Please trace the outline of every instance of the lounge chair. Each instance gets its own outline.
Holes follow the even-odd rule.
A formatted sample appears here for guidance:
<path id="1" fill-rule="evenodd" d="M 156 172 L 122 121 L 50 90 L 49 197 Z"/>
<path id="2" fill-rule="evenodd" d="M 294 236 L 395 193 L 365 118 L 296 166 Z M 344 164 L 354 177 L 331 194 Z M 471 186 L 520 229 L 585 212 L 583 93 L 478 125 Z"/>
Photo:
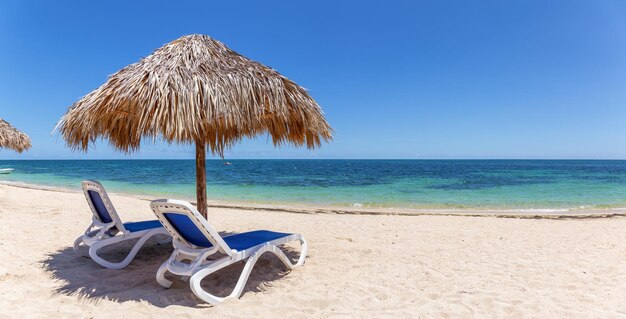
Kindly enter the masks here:
<path id="1" fill-rule="evenodd" d="M 307 254 L 307 241 L 299 234 L 291 234 L 260 230 L 248 232 L 222 237 L 211 227 L 206 219 L 189 203 L 176 200 L 154 200 L 150 205 L 164 227 L 169 231 L 173 238 L 174 251 L 169 259 L 161 265 L 157 272 L 157 282 L 168 289 L 173 283 L 164 276 L 167 271 L 185 278 L 189 277 L 190 286 L 195 295 L 205 302 L 216 305 L 229 298 L 239 298 L 242 292 L 253 267 L 260 256 L 266 252 L 274 253 L 289 269 L 303 265 Z M 203 278 L 223 268 L 243 260 L 247 260 L 242 272 L 231 294 L 225 297 L 218 297 L 209 293 L 202 288 L 200 284 Z M 301 241 L 301 252 L 297 263 L 293 264 L 278 246 L 293 241 Z M 218 252 L 226 256 L 208 261 L 208 257 Z"/>
<path id="2" fill-rule="evenodd" d="M 162 226 L 158 220 L 123 223 L 119 217 L 104 188 L 99 182 L 87 180 L 82 183 L 82 189 L 93 214 L 92 222 L 83 235 L 76 239 L 73 246 L 75 252 L 80 253 L 81 243 L 89 247 L 88 256 L 97 263 L 104 267 L 111 269 L 121 269 L 125 267 L 129 264 L 146 241 L 152 237 L 158 235 L 169 236 L 169 233 Z M 139 238 L 126 257 L 120 262 L 111 262 L 104 259 L 98 255 L 98 251 L 103 247 Z"/>

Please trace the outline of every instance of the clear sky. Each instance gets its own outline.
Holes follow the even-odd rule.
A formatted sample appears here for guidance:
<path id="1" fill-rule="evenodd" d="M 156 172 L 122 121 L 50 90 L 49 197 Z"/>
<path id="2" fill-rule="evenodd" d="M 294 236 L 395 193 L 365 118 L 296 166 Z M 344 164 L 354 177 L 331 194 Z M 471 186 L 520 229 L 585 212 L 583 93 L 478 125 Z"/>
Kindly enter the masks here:
<path id="1" fill-rule="evenodd" d="M 145 143 L 141 151 L 129 157 L 110 148 L 106 141 L 99 142 L 86 154 L 69 150 L 60 136 L 50 134 L 56 122 L 71 104 L 106 81 L 107 76 L 147 55 L 164 44 L 186 34 L 199 33 L 218 39 L 239 53 L 272 67 L 311 91 L 335 129 L 335 141 L 314 151 L 285 147 L 275 150 L 266 137 L 245 141 L 226 153 L 226 158 L 626 158 L 626 1 L 440 1 L 233 1 L 221 3 L 205 1 L 8 1 L 0 1 L 0 116 L 32 136 L 33 150 L 22 154 L 0 149 L 0 159 L 113 158 L 194 158 L 192 146 Z"/>

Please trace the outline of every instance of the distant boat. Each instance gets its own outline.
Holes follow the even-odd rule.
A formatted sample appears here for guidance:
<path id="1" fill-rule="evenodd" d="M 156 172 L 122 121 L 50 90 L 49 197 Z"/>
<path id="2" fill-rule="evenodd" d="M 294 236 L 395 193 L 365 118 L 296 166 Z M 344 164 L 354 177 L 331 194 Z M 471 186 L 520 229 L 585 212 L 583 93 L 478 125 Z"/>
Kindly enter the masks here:
<path id="1" fill-rule="evenodd" d="M 231 165 L 232 163 L 226 161 L 222 164 L 227 165 Z"/>
<path id="2" fill-rule="evenodd" d="M 12 168 L 2 168 L 4 169 L 0 169 L 0 174 L 9 174 L 15 170 Z"/>

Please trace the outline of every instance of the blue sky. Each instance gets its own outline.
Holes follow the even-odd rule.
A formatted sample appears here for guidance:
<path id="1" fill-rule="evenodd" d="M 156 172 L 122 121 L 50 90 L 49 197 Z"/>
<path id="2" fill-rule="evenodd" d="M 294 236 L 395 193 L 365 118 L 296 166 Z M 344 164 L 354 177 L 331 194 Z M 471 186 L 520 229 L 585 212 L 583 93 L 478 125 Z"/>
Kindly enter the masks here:
<path id="1" fill-rule="evenodd" d="M 227 158 L 626 158 L 626 1 L 445 1 L 311 1 L 235 1 L 222 4 L 204 1 L 146 2 L 108 1 L 0 1 L 0 116 L 32 136 L 33 150 L 22 154 L 0 149 L 0 159 L 113 158 L 193 158 L 192 146 L 145 143 L 141 151 L 129 157 L 110 148 L 106 141 L 96 143 L 87 154 L 68 150 L 60 136 L 50 134 L 56 122 L 72 103 L 103 83 L 109 75 L 180 36 L 193 33 L 204 33 L 221 41 L 239 53 L 270 66 L 310 90 L 335 130 L 335 141 L 315 151 L 285 147 L 275 150 L 266 137 L 243 142 L 225 154 Z"/>

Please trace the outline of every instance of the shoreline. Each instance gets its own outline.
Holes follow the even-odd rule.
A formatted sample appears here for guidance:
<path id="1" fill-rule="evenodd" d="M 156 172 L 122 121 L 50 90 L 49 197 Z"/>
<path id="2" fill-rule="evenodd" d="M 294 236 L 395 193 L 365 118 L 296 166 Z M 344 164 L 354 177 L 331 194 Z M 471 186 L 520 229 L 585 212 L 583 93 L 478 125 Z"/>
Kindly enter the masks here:
<path id="1" fill-rule="evenodd" d="M 362 215 L 415 216 L 445 216 L 478 217 L 510 218 L 519 219 L 578 219 L 601 218 L 626 217 L 626 208 L 615 208 L 599 209 L 595 208 L 575 210 L 569 209 L 469 209 L 423 209 L 401 208 L 356 208 L 336 206 L 285 204 L 268 204 L 214 200 L 208 200 L 208 208 L 238 209 L 252 211 L 267 211 L 284 212 L 298 214 L 329 214 Z M 73 193 L 81 193 L 81 191 L 69 188 L 18 182 L 0 181 L 0 185 L 19 188 L 54 192 Z M 149 201 L 159 198 L 157 197 L 119 192 L 109 192 L 109 194 L 130 197 L 145 201 Z M 196 206 L 196 202 L 188 198 L 178 198 L 187 200 Z"/>

